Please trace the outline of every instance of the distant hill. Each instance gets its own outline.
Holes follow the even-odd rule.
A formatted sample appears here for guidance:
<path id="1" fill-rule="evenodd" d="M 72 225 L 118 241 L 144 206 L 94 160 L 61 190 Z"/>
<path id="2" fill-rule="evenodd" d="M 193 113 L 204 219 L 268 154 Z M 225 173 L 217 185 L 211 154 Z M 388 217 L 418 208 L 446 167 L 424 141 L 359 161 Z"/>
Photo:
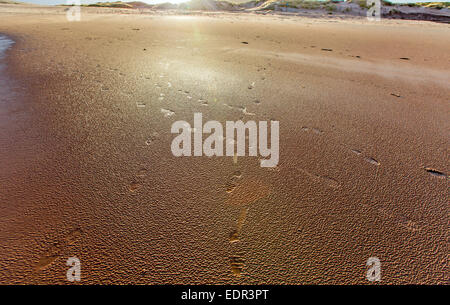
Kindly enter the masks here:
<path id="1" fill-rule="evenodd" d="M 101 2 L 93 4 L 86 5 L 84 6 L 93 7 L 100 7 L 117 8 L 131 8 L 129 9 L 135 8 L 130 4 L 124 2 L 118 1 L 116 2 Z M 0 0 L 1 1 L 3 0 Z"/>
<path id="2" fill-rule="evenodd" d="M 364 0 L 278 0 L 189 0 L 178 4 L 169 3 L 149 4 L 139 1 L 135 1 L 125 2 L 121 1 L 111 2 L 101 2 L 83 6 L 98 7 L 120 8 L 139 9 L 174 9 L 178 8 L 182 9 L 205 10 L 214 10 L 221 9 L 225 10 L 246 9 L 258 7 L 261 9 L 273 10 L 275 4 L 294 8 L 298 7 L 305 8 L 318 8 L 328 2 L 336 2 L 359 3 L 360 7 L 365 7 L 366 1 Z M 395 6 L 424 7 L 438 9 L 449 8 L 450 2 L 431 2 L 400 4 L 402 3 L 392 3 L 387 0 L 382 0 L 383 6 Z M 0 0 L 0 3 L 18 3 L 8 0 Z"/>
<path id="3" fill-rule="evenodd" d="M 0 4 L 25 4 L 21 2 L 20 2 L 5 0 L 0 0 Z"/>
<path id="4" fill-rule="evenodd" d="M 197 11 L 239 11 L 258 12 L 278 11 L 300 13 L 313 10 L 315 12 L 329 15 L 338 14 L 343 14 L 356 17 L 365 16 L 369 8 L 365 0 L 264 0 L 190 0 L 179 4 L 175 4 L 167 2 L 152 5 L 139 1 L 122 2 L 122 1 L 98 3 L 83 6 L 110 8 L 137 9 L 150 9 L 155 11 L 162 10 Z M 381 15 L 384 18 L 397 19 L 426 20 L 438 22 L 450 23 L 449 2 L 407 3 L 402 4 L 398 3 L 392 3 L 387 0 L 382 0 Z M 5 2 L 10 3 L 10 0 L 0 0 L 0 3 Z"/>
<path id="5" fill-rule="evenodd" d="M 150 8 L 154 6 L 155 5 L 150 5 L 146 3 L 138 1 L 134 1 L 130 2 L 125 2 L 130 5 L 134 8 Z"/>

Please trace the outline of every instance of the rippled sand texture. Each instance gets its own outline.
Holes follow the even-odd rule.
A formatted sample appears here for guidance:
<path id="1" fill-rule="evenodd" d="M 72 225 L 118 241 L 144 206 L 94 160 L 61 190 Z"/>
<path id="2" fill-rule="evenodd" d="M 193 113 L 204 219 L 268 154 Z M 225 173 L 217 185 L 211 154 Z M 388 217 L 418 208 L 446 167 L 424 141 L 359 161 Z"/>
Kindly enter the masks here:
<path id="1" fill-rule="evenodd" d="M 63 12 L 38 15 L 2 14 L 0 30 L 17 41 L 9 53 L 7 71 L 21 94 L 13 99 L 0 129 L 0 283 L 66 283 L 67 258 L 75 256 L 81 260 L 81 283 L 319 284 L 366 284 L 367 258 L 380 258 L 382 283 L 448 283 L 448 187 L 449 77 L 450 31 L 447 25 L 422 22 L 385 22 L 347 21 L 246 15 L 184 16 L 138 16 L 95 14 L 95 10 L 84 10 L 81 22 L 66 22 Z M 176 158 L 171 153 L 171 124 L 178 119 L 192 122 L 194 112 L 203 112 L 203 120 L 280 120 L 280 162 L 276 168 L 260 168 L 258 157 Z"/>

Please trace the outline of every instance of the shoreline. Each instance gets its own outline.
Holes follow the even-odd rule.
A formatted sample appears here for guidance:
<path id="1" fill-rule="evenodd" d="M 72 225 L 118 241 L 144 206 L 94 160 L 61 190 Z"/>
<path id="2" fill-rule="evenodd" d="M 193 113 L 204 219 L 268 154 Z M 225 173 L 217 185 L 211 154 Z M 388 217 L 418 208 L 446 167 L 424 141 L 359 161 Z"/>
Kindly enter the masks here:
<path id="1" fill-rule="evenodd" d="M 8 63 L 7 62 L 7 53 L 14 47 L 15 41 L 11 38 L 7 36 L 0 33 L 0 100 L 2 107 L 6 107 L 8 105 L 3 105 L 3 101 L 5 100 L 11 99 L 13 92 L 11 92 L 12 86 L 10 86 L 10 80 L 6 72 Z"/>

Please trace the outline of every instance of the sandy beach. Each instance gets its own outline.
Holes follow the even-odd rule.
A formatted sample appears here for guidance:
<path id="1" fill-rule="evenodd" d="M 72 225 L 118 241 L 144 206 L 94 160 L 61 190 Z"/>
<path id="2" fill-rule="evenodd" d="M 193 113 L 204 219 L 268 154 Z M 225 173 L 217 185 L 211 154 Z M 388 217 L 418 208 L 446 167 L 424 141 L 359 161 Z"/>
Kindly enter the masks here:
<path id="1" fill-rule="evenodd" d="M 377 257 L 381 260 L 382 284 L 448 284 L 448 181 L 449 165 L 450 29 L 447 24 L 422 21 L 347 19 L 237 13 L 183 15 L 160 13 L 145 14 L 105 13 L 105 9 L 83 8 L 81 22 L 68 22 L 63 8 L 0 5 L 0 33 L 15 41 L 1 60 L 0 81 L 10 93 L 0 96 L 0 284 L 66 284 L 67 258 L 76 256 L 81 260 L 82 284 L 372 284 L 366 280 L 367 258 Z M 171 124 L 179 119 L 192 122 L 195 112 L 202 112 L 204 120 L 280 121 L 280 160 L 275 168 L 260 168 L 258 157 L 175 157 L 171 152 Z"/>

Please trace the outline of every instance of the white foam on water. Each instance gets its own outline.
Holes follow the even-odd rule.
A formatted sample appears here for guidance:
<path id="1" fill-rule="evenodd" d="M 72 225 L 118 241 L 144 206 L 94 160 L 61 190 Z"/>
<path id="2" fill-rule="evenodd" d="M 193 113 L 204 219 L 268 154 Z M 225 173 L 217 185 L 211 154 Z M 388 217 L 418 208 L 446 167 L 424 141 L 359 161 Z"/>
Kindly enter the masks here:
<path id="1" fill-rule="evenodd" d="M 10 39 L 5 36 L 0 34 L 0 119 L 2 122 L 6 120 L 4 116 L 7 110 L 7 105 L 10 101 L 14 100 L 14 93 L 12 89 L 12 80 L 5 74 L 4 70 L 5 62 L 5 58 L 4 60 L 6 50 L 10 48 L 14 43 L 14 41 Z"/>
<path id="2" fill-rule="evenodd" d="M 11 47 L 14 43 L 14 41 L 8 38 L 7 37 L 0 34 L 0 59 L 4 57 L 4 54 L 7 49 Z"/>

